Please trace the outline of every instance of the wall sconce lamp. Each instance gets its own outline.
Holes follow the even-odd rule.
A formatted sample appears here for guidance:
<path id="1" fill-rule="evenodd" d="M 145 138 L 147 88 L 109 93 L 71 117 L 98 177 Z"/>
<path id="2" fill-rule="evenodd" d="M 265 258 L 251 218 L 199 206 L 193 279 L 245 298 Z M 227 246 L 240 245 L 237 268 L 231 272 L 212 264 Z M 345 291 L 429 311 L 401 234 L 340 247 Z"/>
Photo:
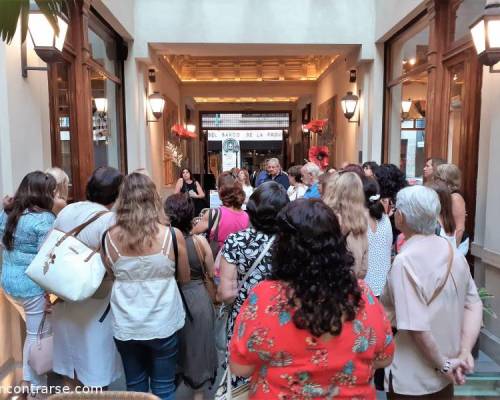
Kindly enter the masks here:
<path id="1" fill-rule="evenodd" d="M 31 10 L 28 19 L 28 29 L 35 51 L 39 58 L 48 63 L 55 62 L 61 58 L 63 48 L 68 28 L 68 24 L 64 19 L 59 16 L 57 17 L 59 33 L 57 34 L 43 13 L 38 10 Z M 26 79 L 29 70 L 47 71 L 47 67 L 31 67 L 27 65 L 27 56 L 26 43 L 24 42 L 21 47 L 21 56 L 22 76 Z"/>
<path id="2" fill-rule="evenodd" d="M 360 122 L 359 113 L 358 114 L 358 120 L 350 120 L 354 115 L 357 108 L 359 97 L 355 95 L 349 90 L 346 95 L 341 100 L 341 105 L 343 113 L 346 118 L 351 123 L 357 123 L 359 127 Z"/>
<path id="3" fill-rule="evenodd" d="M 146 120 L 147 124 L 150 122 L 157 122 L 158 120 L 163 114 L 165 103 L 165 99 L 163 95 L 162 95 L 158 92 L 154 92 L 154 93 L 148 96 L 148 101 L 151 111 L 153 115 L 156 119 L 154 120 Z"/>
<path id="4" fill-rule="evenodd" d="M 411 108 L 412 102 L 411 98 L 407 100 L 403 100 L 401 103 L 402 114 L 402 118 L 404 119 L 408 118 L 409 112 Z"/>
<path id="5" fill-rule="evenodd" d="M 470 25 L 470 29 L 474 44 L 479 57 L 479 61 L 483 64 L 491 67 L 500 61 L 500 0 L 488 0 L 486 5 L 484 14 L 480 17 L 472 24 Z"/>
<path id="6" fill-rule="evenodd" d="M 308 128 L 307 129 L 306 124 L 302 124 L 302 127 L 301 127 L 303 135 L 307 138 L 310 137 L 310 132 Z"/>
<path id="7" fill-rule="evenodd" d="M 189 107 L 185 106 L 185 121 L 186 121 L 184 126 L 187 131 L 191 133 L 194 133 L 196 130 L 196 125 L 191 122 L 191 110 Z"/>

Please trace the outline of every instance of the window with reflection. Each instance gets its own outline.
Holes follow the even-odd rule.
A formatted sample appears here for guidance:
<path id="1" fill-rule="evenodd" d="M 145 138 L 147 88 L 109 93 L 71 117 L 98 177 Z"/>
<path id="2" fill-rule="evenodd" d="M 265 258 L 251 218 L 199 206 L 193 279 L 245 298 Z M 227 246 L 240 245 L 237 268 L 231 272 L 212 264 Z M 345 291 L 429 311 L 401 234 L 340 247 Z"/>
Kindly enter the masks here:
<path id="1" fill-rule="evenodd" d="M 70 180 L 69 193 L 69 198 L 73 198 L 72 189 L 73 182 L 72 177 L 71 150 L 71 142 L 73 125 L 72 116 L 72 109 L 71 64 L 65 61 L 52 64 L 50 68 L 50 85 L 52 108 L 52 116 L 53 120 L 51 125 L 53 130 L 52 138 L 53 160 L 53 164 L 63 169 L 67 174 Z"/>
<path id="2" fill-rule="evenodd" d="M 399 166 L 405 173 L 410 182 L 421 182 L 425 157 L 425 138 L 427 94 L 428 85 L 427 58 L 429 39 L 429 28 L 424 17 L 402 33 L 388 42 L 386 49 L 386 69 L 389 73 L 386 78 L 387 99 L 386 104 L 386 121 L 387 157 L 389 162 Z"/>
<path id="3" fill-rule="evenodd" d="M 88 38 L 92 61 L 92 67 L 89 72 L 90 76 L 92 103 L 92 133 L 94 156 L 94 164 L 96 168 L 102 166 L 111 166 L 121 170 L 125 170 L 124 159 L 124 135 L 122 90 L 123 86 L 122 76 L 123 62 L 119 56 L 119 48 L 122 40 L 107 26 L 94 15 L 89 22 Z"/>
<path id="4" fill-rule="evenodd" d="M 427 58 L 429 39 L 429 26 L 422 21 L 403 34 L 401 37 L 393 41 L 390 46 L 391 62 L 391 72 L 390 76 L 391 80 L 397 79 L 402 76 L 410 73 L 419 67 L 427 64 Z"/>
<path id="5" fill-rule="evenodd" d="M 456 41 L 465 37 L 470 37 L 470 33 L 469 26 L 484 13 L 485 6 L 486 4 L 486 0 L 462 0 L 458 2 L 458 6 L 455 12 L 455 17 L 453 33 L 453 41 Z"/>

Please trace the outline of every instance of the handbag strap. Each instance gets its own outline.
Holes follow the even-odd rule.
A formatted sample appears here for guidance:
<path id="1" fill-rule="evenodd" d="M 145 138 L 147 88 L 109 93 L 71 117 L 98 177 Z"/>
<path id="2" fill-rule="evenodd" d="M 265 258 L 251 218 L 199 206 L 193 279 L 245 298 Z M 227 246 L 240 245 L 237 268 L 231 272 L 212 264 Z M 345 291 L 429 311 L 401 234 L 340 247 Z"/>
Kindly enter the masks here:
<path id="1" fill-rule="evenodd" d="M 251 267 L 246 273 L 238 286 L 238 291 L 239 291 L 250 277 L 255 270 L 260 264 L 262 260 L 269 250 L 274 242 L 276 238 L 276 235 L 273 235 L 263 249 L 259 256 L 252 265 Z"/>
<path id="2" fill-rule="evenodd" d="M 451 272 L 454 256 L 454 251 L 452 246 L 450 242 L 446 239 L 443 239 L 447 242 L 449 249 L 449 255 L 448 260 L 447 271 L 446 276 L 443 282 L 436 290 L 431 298 L 427 303 L 428 306 L 437 298 L 444 288 L 447 282 Z"/>
<path id="3" fill-rule="evenodd" d="M 178 245 L 175 230 L 173 227 L 170 227 L 170 230 L 172 238 L 172 242 L 174 251 L 175 263 L 175 277 L 177 284 L 178 285 L 177 276 L 178 278 L 178 262 L 179 256 Z M 191 322 L 193 319 L 181 288 L 178 286 L 181 299 L 185 309 L 186 314 Z"/>
<path id="4" fill-rule="evenodd" d="M 217 209 L 214 209 L 214 213 L 212 213 L 212 209 L 209 210 L 209 220 L 207 233 L 208 235 L 209 240 L 210 238 L 210 234 L 215 225 L 214 240 L 218 239 L 219 226 L 221 211 L 219 208 L 215 208 Z"/>
<path id="5" fill-rule="evenodd" d="M 71 236 L 75 236 L 75 237 L 84 229 L 103 215 L 108 213 L 111 211 L 107 210 L 103 210 L 103 211 L 98 212 L 93 216 L 90 218 L 85 222 L 77 226 L 68 232 L 60 238 L 56 244 L 56 246 L 58 246 L 66 239 Z"/>

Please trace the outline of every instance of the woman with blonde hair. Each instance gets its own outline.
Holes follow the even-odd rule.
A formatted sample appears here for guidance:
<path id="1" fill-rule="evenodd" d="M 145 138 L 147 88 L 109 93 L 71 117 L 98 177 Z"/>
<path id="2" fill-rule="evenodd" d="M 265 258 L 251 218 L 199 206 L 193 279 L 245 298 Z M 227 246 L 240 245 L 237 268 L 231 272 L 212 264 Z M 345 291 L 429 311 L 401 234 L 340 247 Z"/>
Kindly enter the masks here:
<path id="1" fill-rule="evenodd" d="M 442 164 L 437 167 L 434 176 L 434 180 L 444 182 L 447 186 L 451 193 L 451 205 L 453 217 L 455 221 L 455 232 L 456 244 L 462 254 L 466 255 L 469 249 L 469 239 L 467 234 L 465 231 L 465 222 L 467 214 L 465 200 L 460 192 L 461 186 L 461 171 L 455 164 Z"/>
<path id="2" fill-rule="evenodd" d="M 56 216 L 67 204 L 69 188 L 69 178 L 65 171 L 58 167 L 51 167 L 44 172 L 51 175 L 56 179 L 56 189 L 54 197 L 54 201 L 53 212 Z"/>
<path id="3" fill-rule="evenodd" d="M 250 179 L 248 171 L 245 169 L 241 169 L 238 173 L 237 177 L 237 181 L 242 185 L 243 190 L 245 193 L 245 199 L 244 204 L 241 209 L 246 209 L 246 205 L 248 201 L 254 190 L 250 183 Z"/>
<path id="4" fill-rule="evenodd" d="M 353 268 L 358 278 L 363 279 L 367 273 L 368 263 L 368 247 L 367 230 L 368 222 L 365 207 L 365 196 L 361 179 L 355 172 L 343 172 L 333 174 L 325 179 L 322 186 L 322 198 L 325 203 L 332 208 L 339 219 L 343 234 L 347 236 L 347 247 L 352 253 L 355 259 Z"/>
<path id="5" fill-rule="evenodd" d="M 160 197 L 152 180 L 144 174 L 133 173 L 125 177 L 115 207 L 116 223 L 105 236 L 105 248 L 108 262 L 115 278 L 111 296 L 111 303 L 113 334 L 117 348 L 122 358 L 128 391 L 148 392 L 150 388 L 153 393 L 162 399 L 173 399 L 175 391 L 175 378 L 178 344 L 177 333 L 184 325 L 185 313 L 176 279 L 181 283 L 190 282 L 190 271 L 187 256 L 185 239 L 179 229 L 166 227 Z"/>

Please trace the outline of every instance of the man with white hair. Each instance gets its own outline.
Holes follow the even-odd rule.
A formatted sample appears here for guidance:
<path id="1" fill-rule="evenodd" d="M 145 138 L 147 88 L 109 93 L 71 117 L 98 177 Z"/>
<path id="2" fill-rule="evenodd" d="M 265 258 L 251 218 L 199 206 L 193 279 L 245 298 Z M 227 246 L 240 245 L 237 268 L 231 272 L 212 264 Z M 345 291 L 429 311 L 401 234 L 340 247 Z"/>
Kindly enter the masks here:
<path id="1" fill-rule="evenodd" d="M 321 196 L 319 190 L 319 176 L 321 172 L 319 166 L 312 162 L 308 162 L 301 168 L 302 180 L 303 182 L 308 188 L 304 195 L 304 198 L 320 198 Z"/>
<path id="2" fill-rule="evenodd" d="M 406 243 L 393 261 L 381 299 L 388 316 L 398 333 L 394 338 L 396 346 L 393 362 L 385 371 L 389 400 L 411 398 L 453 399 L 453 384 L 463 384 L 465 380 L 464 373 L 471 373 L 474 367 L 474 359 L 470 353 L 479 334 L 482 318 L 482 305 L 466 259 L 445 239 L 434 234 L 441 207 L 438 195 L 432 189 L 422 186 L 412 186 L 402 189 L 397 195 L 395 218 L 396 227 L 405 235 Z"/>
<path id="3" fill-rule="evenodd" d="M 288 177 L 282 170 L 280 164 L 279 160 L 276 158 L 272 158 L 267 161 L 266 166 L 266 173 L 263 178 L 258 184 L 260 184 L 269 181 L 274 181 L 278 183 L 283 186 L 287 190 L 290 185 Z"/>

